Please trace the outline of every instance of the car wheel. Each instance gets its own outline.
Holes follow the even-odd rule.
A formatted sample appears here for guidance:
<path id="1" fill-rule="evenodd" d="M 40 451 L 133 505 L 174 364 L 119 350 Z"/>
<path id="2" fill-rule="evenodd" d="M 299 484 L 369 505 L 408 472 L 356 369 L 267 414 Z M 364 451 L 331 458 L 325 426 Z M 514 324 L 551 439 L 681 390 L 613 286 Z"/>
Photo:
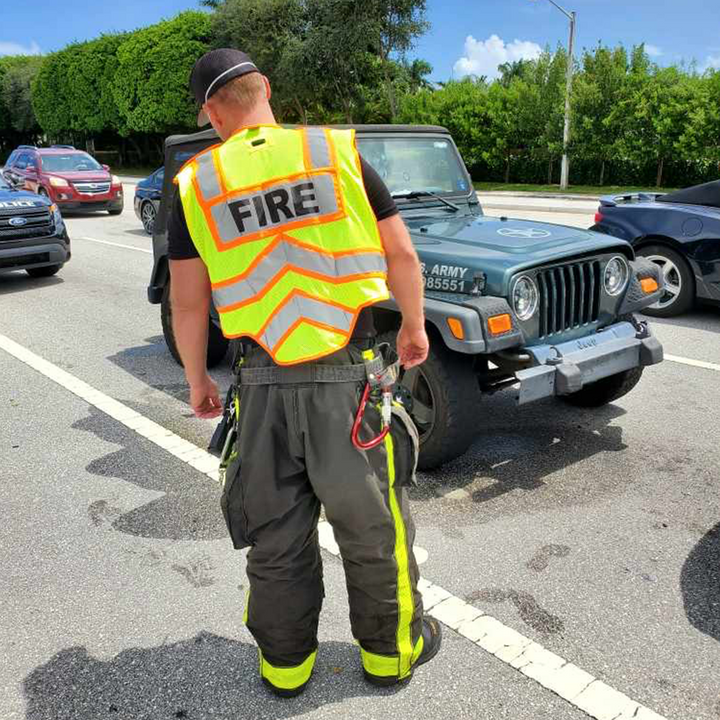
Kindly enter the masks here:
<path id="1" fill-rule="evenodd" d="M 638 255 L 646 258 L 659 266 L 665 281 L 665 290 L 659 301 L 643 310 L 644 314 L 657 317 L 670 317 L 679 315 L 691 309 L 695 299 L 695 284 L 692 272 L 686 260 L 677 252 L 663 245 L 647 245 L 638 250 Z"/>
<path id="2" fill-rule="evenodd" d="M 608 377 L 589 384 L 577 392 L 570 395 L 559 397 L 564 402 L 577 407 L 590 408 L 600 407 L 619 399 L 631 391 L 641 379 L 644 367 L 637 367 Z"/>
<path id="3" fill-rule="evenodd" d="M 182 360 L 175 339 L 172 324 L 172 310 L 170 298 L 170 280 L 165 287 L 161 303 L 161 322 L 164 337 L 170 353 L 177 363 L 182 366 Z M 211 319 L 209 323 L 207 358 L 207 367 L 211 368 L 216 366 L 224 359 L 230 343 Z"/>
<path id="4" fill-rule="evenodd" d="M 58 273 L 58 271 L 62 268 L 62 264 L 53 265 L 42 267 L 30 268 L 26 268 L 26 271 L 29 276 L 35 278 L 51 277 Z"/>
<path id="5" fill-rule="evenodd" d="M 152 236 L 153 232 L 156 215 L 155 205 L 151 201 L 147 201 L 142 204 L 140 212 L 143 226 L 148 235 Z"/>
<path id="6" fill-rule="evenodd" d="M 406 371 L 401 369 L 396 395 L 400 398 L 417 426 L 420 437 L 420 453 L 418 466 L 421 470 L 435 468 L 464 454 L 477 435 L 476 424 L 481 396 L 478 380 L 473 370 L 471 360 L 450 351 L 438 341 L 431 338 L 430 352 L 426 361 L 422 365 Z M 388 342 L 394 349 L 397 332 L 389 332 L 379 335 L 378 342 Z"/>
<path id="7" fill-rule="evenodd" d="M 121 215 L 124 209 L 124 207 L 120 207 L 119 209 L 114 209 L 108 210 L 108 214 L 111 216 L 117 216 Z"/>

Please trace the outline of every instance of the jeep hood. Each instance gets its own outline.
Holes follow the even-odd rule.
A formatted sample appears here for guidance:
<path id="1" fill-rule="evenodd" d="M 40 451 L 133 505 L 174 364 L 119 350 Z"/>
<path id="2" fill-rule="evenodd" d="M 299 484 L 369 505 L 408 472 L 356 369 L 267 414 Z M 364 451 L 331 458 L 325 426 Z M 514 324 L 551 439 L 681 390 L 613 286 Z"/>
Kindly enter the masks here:
<path id="1" fill-rule="evenodd" d="M 482 271 L 487 277 L 487 293 L 492 294 L 503 294 L 511 277 L 519 271 L 573 257 L 616 250 L 630 257 L 633 252 L 627 242 L 599 233 L 561 225 L 531 221 L 471 215 L 432 219 L 405 218 L 418 254 L 426 266 L 442 264 L 467 267 L 474 271 Z"/>

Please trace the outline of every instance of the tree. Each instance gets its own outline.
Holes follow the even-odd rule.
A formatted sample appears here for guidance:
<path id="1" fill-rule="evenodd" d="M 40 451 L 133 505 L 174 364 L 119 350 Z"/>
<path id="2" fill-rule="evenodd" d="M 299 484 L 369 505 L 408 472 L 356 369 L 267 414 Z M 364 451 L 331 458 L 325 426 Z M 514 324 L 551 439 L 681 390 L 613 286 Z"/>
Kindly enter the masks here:
<path id="1" fill-rule="evenodd" d="M 148 27 L 131 34 L 117 48 L 118 67 L 112 81 L 112 92 L 122 122 L 121 133 L 165 134 L 196 127 L 197 108 L 187 85 L 192 67 L 198 58 L 209 49 L 210 33 L 210 19 L 207 14 L 199 12 L 184 12 L 172 19 Z"/>
<path id="2" fill-rule="evenodd" d="M 32 105 L 31 85 L 42 64 L 42 58 L 37 56 L 14 56 L 0 58 L 0 146 L 9 147 L 22 141 L 29 142 L 35 140 L 40 130 Z"/>
<path id="3" fill-rule="evenodd" d="M 622 98 L 625 91 L 629 66 L 626 50 L 620 46 L 613 49 L 599 46 L 592 52 L 586 51 L 583 56 L 581 73 L 577 76 L 573 92 L 573 112 L 574 124 L 572 154 L 599 164 L 599 185 L 603 185 L 605 181 L 607 164 L 618 155 L 618 141 L 621 136 L 622 129 L 618 114 L 612 112 Z"/>
<path id="4" fill-rule="evenodd" d="M 391 76 L 391 55 L 397 55 L 402 59 L 408 51 L 412 49 L 417 38 L 428 30 L 429 24 L 426 18 L 426 0 L 366 0 L 363 4 L 369 18 L 373 19 L 374 31 L 370 38 L 383 65 L 385 84 L 389 102 L 392 121 L 395 121 L 397 114 L 397 102 Z"/>
<path id="5" fill-rule="evenodd" d="M 273 91 L 272 104 L 281 118 L 290 114 L 304 121 L 307 117 L 308 83 L 313 84 L 307 76 L 307 68 L 293 68 L 290 58 L 299 56 L 299 46 L 303 44 L 308 22 L 304 0 L 228 0 L 220 5 L 212 17 L 211 31 L 213 47 L 236 47 L 248 53 L 264 75 L 269 78 Z"/>

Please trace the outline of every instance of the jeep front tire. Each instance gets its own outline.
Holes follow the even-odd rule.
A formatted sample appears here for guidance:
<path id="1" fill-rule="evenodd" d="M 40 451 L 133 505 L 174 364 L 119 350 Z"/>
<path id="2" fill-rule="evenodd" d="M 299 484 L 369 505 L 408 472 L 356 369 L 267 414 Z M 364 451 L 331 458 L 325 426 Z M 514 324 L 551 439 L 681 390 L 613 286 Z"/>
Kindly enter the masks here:
<path id="1" fill-rule="evenodd" d="M 473 370 L 471 357 L 452 352 L 443 345 L 442 340 L 431 337 L 430 350 L 427 360 L 420 366 L 406 371 L 402 369 L 397 389 L 418 429 L 420 437 L 420 453 L 418 465 L 420 469 L 433 469 L 464 454 L 477 435 L 476 422 L 481 396 L 478 380 Z M 397 332 L 385 332 L 378 337 L 378 342 L 387 342 L 395 349 Z"/>
<path id="2" fill-rule="evenodd" d="M 164 337 L 170 353 L 177 363 L 182 366 L 182 362 L 175 339 L 172 324 L 172 310 L 170 296 L 170 281 L 168 280 L 163 293 L 161 304 L 161 321 Z M 211 368 L 216 366 L 224 359 L 228 349 L 229 342 L 211 319 L 209 321 L 207 357 L 207 367 Z"/>

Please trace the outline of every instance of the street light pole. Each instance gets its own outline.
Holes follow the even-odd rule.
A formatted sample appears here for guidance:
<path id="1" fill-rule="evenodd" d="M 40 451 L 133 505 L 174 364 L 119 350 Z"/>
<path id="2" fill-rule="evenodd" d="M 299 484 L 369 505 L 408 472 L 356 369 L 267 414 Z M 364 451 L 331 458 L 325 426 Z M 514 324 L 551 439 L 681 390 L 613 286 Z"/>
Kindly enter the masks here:
<path id="1" fill-rule="evenodd" d="M 564 14 L 569 19 L 570 25 L 570 29 L 568 49 L 568 61 L 566 83 L 565 114 L 564 121 L 563 144 L 563 152 L 561 170 L 561 190 L 567 190 L 569 182 L 569 165 L 568 150 L 570 139 L 571 115 L 571 96 L 573 75 L 574 47 L 576 24 L 576 13 L 567 11 L 554 0 L 547 0 L 554 6 Z"/>

